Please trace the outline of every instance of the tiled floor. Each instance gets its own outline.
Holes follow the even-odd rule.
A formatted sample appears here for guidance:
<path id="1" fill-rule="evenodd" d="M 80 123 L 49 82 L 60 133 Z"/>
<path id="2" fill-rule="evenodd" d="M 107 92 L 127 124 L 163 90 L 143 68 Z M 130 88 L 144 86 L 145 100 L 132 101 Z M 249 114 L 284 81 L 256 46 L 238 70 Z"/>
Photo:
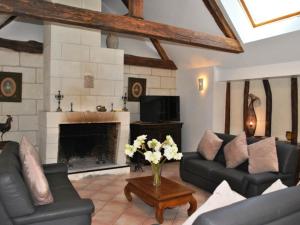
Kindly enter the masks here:
<path id="1" fill-rule="evenodd" d="M 145 167 L 143 172 L 131 172 L 130 174 L 118 175 L 107 175 L 91 177 L 86 178 L 79 181 L 72 181 L 75 187 L 83 198 L 92 198 L 96 208 L 92 225 L 146 225 L 159 224 L 155 219 L 154 209 L 143 202 L 135 196 L 133 194 L 133 202 L 128 202 L 124 195 L 123 190 L 126 184 L 125 179 L 129 177 L 146 176 L 151 174 L 150 167 Z M 164 215 L 164 225 L 181 225 L 186 220 L 188 204 L 187 205 L 165 210 Z M 179 163 L 169 163 L 164 165 L 162 175 L 166 177 L 181 183 L 185 183 L 179 178 Z M 184 184 L 196 190 L 195 197 L 199 206 L 208 198 L 209 194 L 189 184 Z"/>

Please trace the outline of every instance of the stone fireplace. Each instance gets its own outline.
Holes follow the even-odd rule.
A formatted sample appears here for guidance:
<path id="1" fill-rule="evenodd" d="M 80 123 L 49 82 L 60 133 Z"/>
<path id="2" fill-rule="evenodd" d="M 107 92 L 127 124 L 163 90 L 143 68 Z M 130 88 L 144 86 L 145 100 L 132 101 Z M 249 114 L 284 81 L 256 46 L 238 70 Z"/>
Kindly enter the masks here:
<path id="1" fill-rule="evenodd" d="M 99 159 L 99 164 L 104 163 L 104 161 L 117 165 L 122 166 L 126 165 L 126 157 L 124 153 L 124 147 L 129 138 L 129 129 L 130 117 L 129 112 L 48 112 L 43 112 L 40 116 L 40 136 L 41 156 L 44 163 L 57 163 L 62 159 L 67 160 L 73 157 L 78 158 L 86 156 L 89 157 L 94 157 L 93 165 L 91 166 L 98 164 L 97 160 Z M 87 140 L 94 140 L 94 146 L 90 148 L 80 148 L 80 144 L 83 147 Z M 62 155 L 60 151 L 63 146 L 68 149 Z M 71 153 L 68 152 L 74 144 L 77 146 L 73 148 L 75 152 Z M 70 137 L 77 139 L 80 142 L 71 141 Z M 80 128 L 80 130 L 75 131 L 74 127 Z M 86 134 L 85 131 L 91 132 Z M 109 133 L 110 137 L 107 136 Z"/>
<path id="2" fill-rule="evenodd" d="M 110 49 L 101 47 L 101 31 L 79 27 L 62 25 L 57 23 L 45 23 L 44 26 L 44 107 L 45 112 L 41 112 L 39 116 L 39 147 L 41 156 L 44 163 L 56 163 L 60 161 L 72 162 L 79 158 L 91 158 L 91 164 L 101 163 L 105 161 L 118 165 L 126 165 L 126 158 L 124 152 L 124 145 L 128 142 L 129 136 L 129 128 L 130 114 L 127 112 L 96 112 L 96 106 L 99 105 L 105 106 L 107 110 L 111 110 L 111 104 L 117 110 L 122 108 L 122 96 L 124 93 L 124 51 L 119 49 Z M 97 0 L 80 0 L 76 1 L 62 0 L 49 0 L 49 1 L 82 8 L 101 11 L 101 1 Z M 63 112 L 56 112 L 57 104 L 55 97 L 59 90 L 64 96 L 61 105 Z M 84 85 L 86 77 L 92 77 L 93 84 L 90 88 Z M 90 133 L 85 136 L 80 131 L 85 128 Z M 79 127 L 79 131 L 74 133 L 72 127 Z M 110 129 L 112 129 L 109 133 L 109 138 L 105 137 L 108 133 L 103 134 Z M 74 112 L 69 112 L 71 109 L 72 104 Z M 96 127 L 96 134 L 92 131 Z M 107 128 L 110 123 L 111 128 Z M 93 142 L 95 146 L 89 144 Z M 71 148 L 72 145 L 76 147 Z"/>

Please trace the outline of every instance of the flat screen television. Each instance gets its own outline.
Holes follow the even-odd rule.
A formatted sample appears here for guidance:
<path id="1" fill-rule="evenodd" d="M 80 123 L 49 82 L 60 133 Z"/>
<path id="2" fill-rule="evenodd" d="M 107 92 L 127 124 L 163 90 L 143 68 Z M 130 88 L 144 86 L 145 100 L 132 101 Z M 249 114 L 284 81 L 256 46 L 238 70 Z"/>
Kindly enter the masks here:
<path id="1" fill-rule="evenodd" d="M 142 122 L 161 122 L 176 121 L 180 121 L 180 97 L 178 96 L 142 96 L 140 99 L 140 118 Z"/>

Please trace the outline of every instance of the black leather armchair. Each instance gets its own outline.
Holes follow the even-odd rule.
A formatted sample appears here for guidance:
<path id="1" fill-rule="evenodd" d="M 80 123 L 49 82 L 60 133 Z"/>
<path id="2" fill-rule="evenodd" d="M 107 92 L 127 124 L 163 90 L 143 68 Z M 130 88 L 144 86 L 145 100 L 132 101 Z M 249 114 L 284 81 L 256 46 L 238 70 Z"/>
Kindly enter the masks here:
<path id="1" fill-rule="evenodd" d="M 34 206 L 30 194 L 22 176 L 21 166 L 19 160 L 18 151 L 19 153 L 19 144 L 14 142 L 9 142 L 5 147 L 3 151 L 0 155 L 0 225 L 61 225 L 65 224 L 80 225 L 91 225 L 91 215 L 94 210 L 94 206 L 91 200 L 85 199 L 81 199 L 69 180 L 67 174 L 67 167 L 63 164 L 52 164 L 43 166 L 45 174 L 47 179 L 54 199 L 54 203 L 41 206 Z"/>
<path id="2" fill-rule="evenodd" d="M 232 189 L 247 197 L 251 197 L 259 195 L 274 182 L 278 179 L 281 179 L 284 184 L 291 186 L 295 184 L 298 166 L 298 151 L 296 147 L 292 145 L 280 142 L 276 143 L 277 152 L 279 164 L 279 173 L 272 173 L 250 174 L 248 172 L 248 161 L 234 169 L 230 169 L 226 168 L 224 153 L 223 149 L 226 144 L 236 136 L 223 134 L 216 134 L 224 141 L 216 157 L 212 162 L 205 159 L 197 152 L 192 152 L 182 153 L 184 154 L 180 164 L 180 175 L 182 179 L 212 193 L 216 187 L 225 179 L 230 185 Z M 248 138 L 247 141 L 250 144 L 256 141 L 254 138 Z"/>
<path id="3" fill-rule="evenodd" d="M 268 194 L 256 197 L 251 198 L 238 203 L 208 212 L 201 215 L 194 221 L 193 225 L 294 225 L 299 224 L 300 218 L 300 187 L 293 187 L 282 190 Z"/>

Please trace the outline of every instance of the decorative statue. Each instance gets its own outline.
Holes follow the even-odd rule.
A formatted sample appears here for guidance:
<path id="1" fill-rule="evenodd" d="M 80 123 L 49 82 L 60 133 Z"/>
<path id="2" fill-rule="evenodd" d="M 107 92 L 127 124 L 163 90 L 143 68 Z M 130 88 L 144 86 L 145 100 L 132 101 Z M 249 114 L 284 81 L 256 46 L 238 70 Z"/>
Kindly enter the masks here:
<path id="1" fill-rule="evenodd" d="M 253 94 L 249 94 L 249 98 L 250 102 L 248 106 L 248 112 L 246 124 L 246 135 L 249 136 L 254 136 L 256 130 L 257 124 L 257 119 L 254 107 L 254 104 L 255 102 L 261 100 L 258 97 Z"/>
<path id="2" fill-rule="evenodd" d="M 11 115 L 7 115 L 7 119 L 5 123 L 0 123 L 0 130 L 2 134 L 1 135 L 1 141 L 3 141 L 3 135 L 11 129 L 11 123 L 13 120 L 12 116 Z"/>
<path id="3" fill-rule="evenodd" d="M 62 95 L 60 90 L 59 90 L 57 95 L 55 95 L 55 98 L 58 102 L 58 107 L 56 111 L 58 112 L 62 112 L 62 110 L 60 106 L 61 102 L 61 101 L 64 97 L 64 95 Z"/>

